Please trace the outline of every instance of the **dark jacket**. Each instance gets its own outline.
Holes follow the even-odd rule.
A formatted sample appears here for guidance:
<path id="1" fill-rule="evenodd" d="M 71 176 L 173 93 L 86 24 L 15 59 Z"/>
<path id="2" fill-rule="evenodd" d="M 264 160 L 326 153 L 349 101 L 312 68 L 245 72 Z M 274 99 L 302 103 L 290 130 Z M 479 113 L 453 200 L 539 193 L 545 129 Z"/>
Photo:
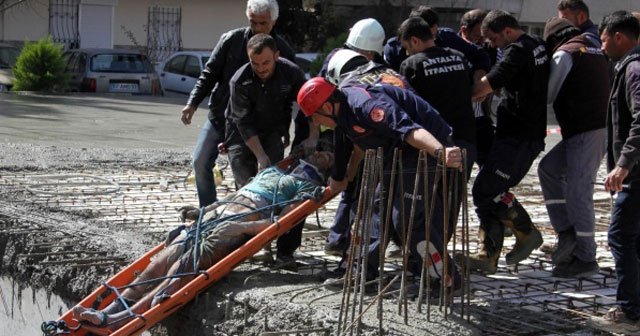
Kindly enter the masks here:
<path id="1" fill-rule="evenodd" d="M 300 88 L 305 81 L 305 76 L 298 66 L 287 59 L 279 58 L 276 64 L 273 76 L 265 82 L 261 81 L 254 73 L 248 62 L 237 71 L 230 81 L 230 100 L 225 114 L 228 122 L 227 127 L 226 142 L 229 144 L 242 143 L 253 136 L 267 135 L 276 133 L 280 136 L 288 136 L 292 113 L 291 106 L 296 100 L 297 94 Z"/>
<path id="2" fill-rule="evenodd" d="M 198 80 L 190 94 L 187 104 L 191 106 L 198 106 L 204 99 L 207 95 L 211 94 L 209 101 L 209 118 L 215 127 L 219 130 L 223 129 L 224 123 L 224 113 L 228 103 L 229 95 L 229 81 L 239 68 L 249 61 L 246 48 L 247 42 L 253 35 L 249 27 L 234 29 L 224 34 L 223 34 L 215 47 Z M 295 53 L 285 40 L 278 35 L 272 30 L 271 34 L 275 39 L 280 52 L 280 56 L 295 62 Z"/>
<path id="3" fill-rule="evenodd" d="M 577 134 L 606 127 L 606 112 L 610 90 L 609 73 L 608 63 L 599 46 L 595 45 L 586 34 L 581 34 L 570 39 L 558 47 L 557 51 L 564 51 L 571 55 L 572 66 L 563 83 L 553 105 L 556 116 L 560 126 L 563 138 L 568 138 Z"/>
<path id="4" fill-rule="evenodd" d="M 640 47 L 636 47 L 627 54 L 616 66 L 616 73 L 609 101 L 609 108 L 607 116 L 608 143 L 607 150 L 607 164 L 609 171 L 619 166 L 630 170 L 629 174 L 623 182 L 624 185 L 634 189 L 640 188 L 640 135 Z"/>
<path id="5" fill-rule="evenodd" d="M 524 33 L 514 42 L 504 48 L 502 61 L 497 64 L 486 76 L 491 86 L 495 90 L 503 88 L 503 98 L 497 110 L 496 138 L 514 138 L 527 141 L 544 139 L 546 135 L 546 116 L 549 73 L 549 56 L 543 41 Z"/>
<path id="6" fill-rule="evenodd" d="M 453 136 L 454 140 L 463 139 L 471 143 L 476 143 L 475 120 L 471 97 L 472 76 L 469 67 L 469 63 L 463 54 L 455 49 L 434 46 L 408 57 L 400 66 L 400 73 L 406 77 L 419 95 L 433 106 L 453 129 Z"/>
<path id="7" fill-rule="evenodd" d="M 464 54 L 467 59 L 471 64 L 471 72 L 481 69 L 488 73 L 491 67 L 491 61 L 486 50 L 474 44 L 467 42 L 454 31 L 448 28 L 439 28 L 435 37 L 435 46 L 451 48 L 459 51 Z M 401 64 L 407 57 L 405 49 L 401 45 L 400 41 L 396 37 L 392 37 L 386 43 L 383 51 L 385 62 L 393 69 L 398 71 Z"/>

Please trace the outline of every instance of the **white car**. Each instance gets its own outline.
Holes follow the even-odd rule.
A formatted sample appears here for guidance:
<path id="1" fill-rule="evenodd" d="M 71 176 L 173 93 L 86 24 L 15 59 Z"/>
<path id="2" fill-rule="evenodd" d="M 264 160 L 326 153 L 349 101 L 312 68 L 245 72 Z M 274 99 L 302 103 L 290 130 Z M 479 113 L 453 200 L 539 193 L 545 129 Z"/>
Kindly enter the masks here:
<path id="1" fill-rule="evenodd" d="M 16 60 L 20 54 L 20 50 L 13 46 L 8 44 L 0 43 L 0 92 L 9 91 L 11 88 L 15 79 L 12 72 L 12 68 L 15 64 Z"/>
<path id="2" fill-rule="evenodd" d="M 200 74 L 211 54 L 211 51 L 181 51 L 173 54 L 165 61 L 159 64 L 156 69 L 160 78 L 162 89 L 167 92 L 175 92 L 189 94 L 192 90 Z"/>

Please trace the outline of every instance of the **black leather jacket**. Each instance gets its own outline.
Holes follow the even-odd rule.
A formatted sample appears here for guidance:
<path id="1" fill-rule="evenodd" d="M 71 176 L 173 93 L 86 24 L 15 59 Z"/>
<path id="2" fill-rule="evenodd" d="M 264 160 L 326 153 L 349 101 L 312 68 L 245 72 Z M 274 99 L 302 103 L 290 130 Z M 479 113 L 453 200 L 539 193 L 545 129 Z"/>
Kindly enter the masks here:
<path id="1" fill-rule="evenodd" d="M 224 131 L 224 113 L 228 103 L 229 97 L 229 82 L 237 70 L 243 65 L 249 62 L 246 47 L 248 41 L 253 35 L 249 26 L 229 31 L 221 36 L 192 91 L 191 92 L 187 104 L 191 106 L 197 107 L 210 92 L 211 94 L 209 101 L 209 118 L 217 130 Z M 271 34 L 275 39 L 280 52 L 280 56 L 295 62 L 295 54 L 293 50 L 286 41 L 272 30 Z"/>

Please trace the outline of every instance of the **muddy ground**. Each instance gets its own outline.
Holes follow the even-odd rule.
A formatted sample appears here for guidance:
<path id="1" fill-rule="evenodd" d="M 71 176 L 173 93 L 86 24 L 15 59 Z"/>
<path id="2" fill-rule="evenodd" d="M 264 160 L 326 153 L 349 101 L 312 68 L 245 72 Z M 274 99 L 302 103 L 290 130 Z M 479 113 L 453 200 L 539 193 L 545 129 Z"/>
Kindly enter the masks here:
<path id="1" fill-rule="evenodd" d="M 11 185 L 8 180 L 20 175 L 63 174 L 92 171 L 99 173 L 112 170 L 119 171 L 145 170 L 149 168 L 173 170 L 188 167 L 189 153 L 166 150 L 130 150 L 80 149 L 12 144 L 0 144 L 3 157 L 0 169 L 4 179 L 0 197 L 0 236 L 1 274 L 10 276 L 22 284 L 44 288 L 62 297 L 71 305 L 94 289 L 99 282 L 105 280 L 121 267 L 163 240 L 164 231 L 155 229 L 122 230 L 90 209 L 74 210 L 51 203 L 47 205 L 34 204 L 34 195 L 19 185 Z M 241 334 L 256 335 L 266 331 L 301 330 L 334 330 L 338 318 L 341 294 L 338 289 L 327 289 L 321 286 L 323 269 L 307 270 L 301 264 L 301 274 L 270 268 L 259 263 L 249 263 L 242 266 L 202 295 L 198 300 L 152 331 L 152 335 L 237 335 Z M 437 335 L 459 335 L 472 333 L 473 329 L 456 318 L 431 324 L 416 318 L 405 326 L 400 317 L 395 323 L 390 318 L 385 324 L 384 333 L 394 335 L 411 335 L 429 330 Z M 100 251 L 102 258 L 117 261 L 111 264 L 98 263 L 94 266 L 70 267 L 69 263 L 49 264 L 56 257 L 55 252 L 69 251 Z M 377 334 L 377 323 L 372 313 L 368 313 L 363 326 L 363 334 Z M 233 293 L 233 316 L 226 319 L 225 314 L 229 293 Z M 395 316 L 395 301 L 388 299 L 387 305 L 388 315 Z M 61 243 L 52 247 L 48 246 L 44 254 L 40 245 L 52 241 Z M 434 320 L 438 321 L 439 312 L 434 309 Z M 313 299 L 317 300 L 312 305 L 306 302 Z M 249 310 L 245 322 L 245 309 Z M 74 245 L 60 244 L 67 241 Z"/>
<path id="2" fill-rule="evenodd" d="M 205 113 L 197 112 L 192 129 L 178 124 L 178 112 L 184 100 L 156 102 L 145 98 L 0 95 L 0 272 L 0 276 L 10 276 L 13 284 L 11 299 L 32 300 L 36 296 L 19 290 L 28 286 L 46 289 L 50 293 L 61 296 L 69 307 L 127 264 L 163 240 L 166 232 L 179 224 L 174 210 L 183 205 L 197 203 L 194 186 L 188 182 L 190 152 Z M 551 277 L 549 257 L 538 250 L 519 268 L 507 267 L 501 259 L 498 274 L 492 277 L 472 275 L 473 304 L 465 311 L 471 313 L 468 320 L 459 318 L 461 305 L 457 302 L 452 313 L 443 318 L 443 310 L 435 305 L 419 314 L 414 300 L 408 300 L 408 320 L 397 312 L 397 281 L 384 299 L 383 335 L 507 335 L 600 334 L 586 327 L 586 316 L 603 314 L 614 298 L 611 256 L 606 247 L 606 227 L 609 199 L 599 191 L 597 195 L 599 259 L 603 271 L 592 281 L 559 280 Z M 285 271 L 257 261 L 246 262 L 169 319 L 151 330 L 152 335 L 264 335 L 285 334 L 336 334 L 342 291 L 323 286 L 324 272 L 336 266 L 337 258 L 325 256 L 322 250 L 327 227 L 331 224 L 336 205 L 334 200 L 307 221 L 303 245 L 297 254 L 298 272 Z M 533 168 L 517 192 L 547 240 L 554 241 Z M 362 335 L 379 335 L 375 306 L 363 315 Z M 226 168 L 224 184 L 218 187 L 219 197 L 234 188 L 230 172 Z M 390 279 L 399 272 L 399 259 L 390 259 L 388 265 Z M 374 300 L 373 294 L 364 296 L 365 306 Z M 39 325 L 41 321 L 36 315 L 29 323 Z M 506 239 L 506 248 L 513 244 L 513 239 Z"/>

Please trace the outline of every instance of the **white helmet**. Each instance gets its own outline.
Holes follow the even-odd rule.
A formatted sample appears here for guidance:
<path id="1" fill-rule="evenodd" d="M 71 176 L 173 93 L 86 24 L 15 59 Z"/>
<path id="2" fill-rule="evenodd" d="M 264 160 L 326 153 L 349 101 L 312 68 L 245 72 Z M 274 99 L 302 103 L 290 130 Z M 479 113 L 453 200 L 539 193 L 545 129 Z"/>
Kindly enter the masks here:
<path id="1" fill-rule="evenodd" d="M 385 39 L 385 33 L 383 27 L 377 20 L 370 18 L 357 21 L 350 30 L 349 36 L 346 41 L 346 45 L 360 50 L 376 52 L 381 55 L 383 51 L 383 43 Z"/>
<path id="2" fill-rule="evenodd" d="M 354 70 L 356 66 L 364 64 L 369 61 L 366 57 L 359 53 L 349 49 L 342 49 L 334 53 L 330 59 L 327 67 L 326 80 L 335 85 L 338 86 L 341 81 L 341 76 L 345 73 Z M 352 64 L 354 66 L 345 67 L 348 63 Z"/>

